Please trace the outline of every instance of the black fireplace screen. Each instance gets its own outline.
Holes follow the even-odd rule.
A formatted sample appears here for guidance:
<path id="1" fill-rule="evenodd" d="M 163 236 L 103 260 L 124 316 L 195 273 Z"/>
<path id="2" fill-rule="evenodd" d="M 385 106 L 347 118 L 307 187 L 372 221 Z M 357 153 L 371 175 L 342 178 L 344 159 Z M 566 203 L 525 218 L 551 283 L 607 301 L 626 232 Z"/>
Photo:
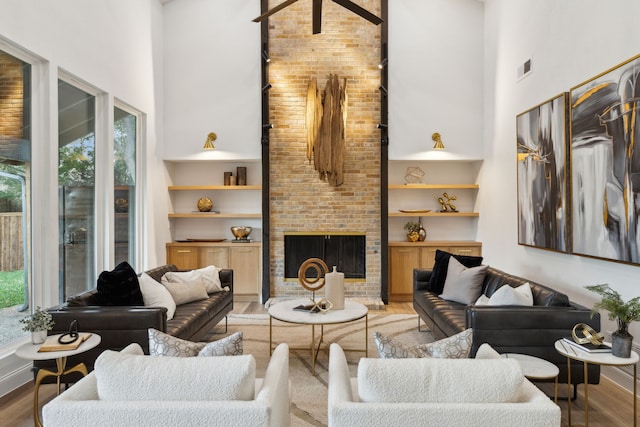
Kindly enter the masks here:
<path id="1" fill-rule="evenodd" d="M 345 273 L 345 279 L 366 279 L 366 242 L 365 235 L 321 234 L 305 235 L 293 234 L 284 236 L 285 242 L 285 279 L 292 279 L 297 278 L 300 265 L 309 258 L 319 258 L 325 261 L 330 271 L 336 266 L 338 271 Z M 310 268 L 307 272 L 308 279 L 316 276 L 316 271 Z"/>

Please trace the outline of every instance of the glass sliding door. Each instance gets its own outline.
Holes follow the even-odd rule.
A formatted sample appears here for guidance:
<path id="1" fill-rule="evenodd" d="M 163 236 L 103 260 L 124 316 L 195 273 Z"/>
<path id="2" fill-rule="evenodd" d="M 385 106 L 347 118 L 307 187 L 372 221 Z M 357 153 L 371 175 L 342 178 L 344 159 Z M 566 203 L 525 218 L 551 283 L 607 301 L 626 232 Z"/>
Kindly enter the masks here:
<path id="1" fill-rule="evenodd" d="M 31 182 L 31 71 L 30 65 L 0 50 L 0 347 L 25 336 L 18 321 L 30 313 L 30 272 L 30 246 L 31 226 L 30 222 L 31 206 L 30 200 Z"/>
<path id="2" fill-rule="evenodd" d="M 58 121 L 59 125 L 58 148 L 59 161 L 58 168 L 59 225 L 59 246 L 60 250 L 59 285 L 61 302 L 70 296 L 95 288 L 96 279 L 95 254 L 95 127 L 95 109 L 96 101 L 94 96 L 60 79 L 58 85 Z"/>
<path id="3" fill-rule="evenodd" d="M 126 261 L 136 270 L 135 258 L 136 252 L 135 242 L 136 232 L 135 226 L 136 210 L 136 171 L 137 137 L 137 116 L 115 106 L 114 111 L 114 203 L 115 216 L 114 221 L 115 226 L 114 241 L 115 265 Z"/>

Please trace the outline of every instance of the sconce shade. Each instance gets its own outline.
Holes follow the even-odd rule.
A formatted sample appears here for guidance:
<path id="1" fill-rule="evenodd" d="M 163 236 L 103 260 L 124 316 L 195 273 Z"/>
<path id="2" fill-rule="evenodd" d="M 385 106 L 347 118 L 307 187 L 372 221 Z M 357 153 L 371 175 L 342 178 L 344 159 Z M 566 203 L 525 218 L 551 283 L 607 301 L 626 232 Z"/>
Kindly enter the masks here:
<path id="1" fill-rule="evenodd" d="M 432 134 L 432 140 L 436 142 L 435 143 L 433 147 L 433 149 L 438 150 L 445 150 L 445 147 L 441 139 L 441 135 L 437 132 Z"/>
<path id="2" fill-rule="evenodd" d="M 207 137 L 207 139 L 203 147 L 204 150 L 214 150 L 215 146 L 213 145 L 213 141 L 217 140 L 217 136 L 214 132 L 210 132 Z"/>

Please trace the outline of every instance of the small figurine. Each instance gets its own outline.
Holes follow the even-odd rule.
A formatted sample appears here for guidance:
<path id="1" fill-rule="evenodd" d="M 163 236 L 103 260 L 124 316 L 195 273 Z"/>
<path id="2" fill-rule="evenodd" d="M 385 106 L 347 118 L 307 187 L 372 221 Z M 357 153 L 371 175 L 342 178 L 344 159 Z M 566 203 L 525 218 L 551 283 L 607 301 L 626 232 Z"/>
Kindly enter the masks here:
<path id="1" fill-rule="evenodd" d="M 456 208 L 457 207 L 450 202 L 453 200 L 457 200 L 457 197 L 455 195 L 449 196 L 447 192 L 443 193 L 443 197 L 438 198 L 438 202 L 440 203 L 442 208 L 440 212 L 458 212 Z"/>

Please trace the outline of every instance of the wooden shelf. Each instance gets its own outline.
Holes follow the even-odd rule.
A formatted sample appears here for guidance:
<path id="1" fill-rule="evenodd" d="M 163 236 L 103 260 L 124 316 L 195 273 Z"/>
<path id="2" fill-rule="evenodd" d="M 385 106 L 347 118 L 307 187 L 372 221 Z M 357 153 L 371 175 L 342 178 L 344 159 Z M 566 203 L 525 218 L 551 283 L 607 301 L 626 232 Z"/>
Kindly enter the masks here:
<path id="1" fill-rule="evenodd" d="M 478 189 L 480 185 L 476 184 L 391 184 L 387 187 L 390 189 Z"/>
<path id="2" fill-rule="evenodd" d="M 263 216 L 259 213 L 220 213 L 216 214 L 212 213 L 192 213 L 169 213 L 168 218 L 197 218 L 201 219 L 218 218 L 260 218 Z"/>
<path id="3" fill-rule="evenodd" d="M 467 217 L 479 217 L 479 212 L 457 212 L 453 213 L 443 212 L 435 212 L 413 213 L 395 212 L 391 212 L 387 215 L 390 217 L 446 217 L 450 218 Z"/>
<path id="4" fill-rule="evenodd" d="M 189 186 L 169 186 L 168 189 L 170 191 L 195 191 L 218 190 L 261 190 L 262 187 L 258 185 L 235 185 L 231 186 L 217 185 L 193 185 Z"/>

